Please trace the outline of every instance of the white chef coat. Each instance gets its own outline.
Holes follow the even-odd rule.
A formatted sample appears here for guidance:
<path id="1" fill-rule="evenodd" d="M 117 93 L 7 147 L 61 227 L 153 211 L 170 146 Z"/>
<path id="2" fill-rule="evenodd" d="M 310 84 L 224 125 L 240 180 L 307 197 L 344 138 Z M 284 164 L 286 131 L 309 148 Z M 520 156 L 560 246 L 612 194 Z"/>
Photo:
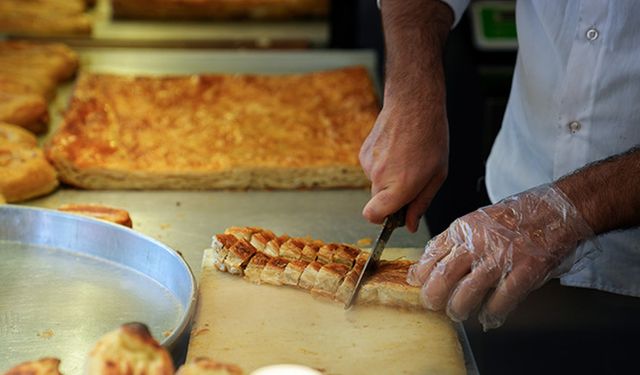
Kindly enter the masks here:
<path id="1" fill-rule="evenodd" d="M 553 181 L 589 163 L 626 151 L 640 143 L 640 0 L 518 0 L 515 5 L 519 48 L 510 97 L 501 129 L 494 144 L 487 163 L 486 180 L 488 193 L 493 202 L 535 186 Z M 602 250 L 599 256 L 586 261 L 561 278 L 561 284 L 593 288 L 620 294 L 640 296 L 640 228 L 605 233 L 597 238 Z M 452 7 L 457 22 L 470 0 L 441 0 Z M 591 251 L 594 245 L 588 242 L 578 249 L 578 255 Z"/>

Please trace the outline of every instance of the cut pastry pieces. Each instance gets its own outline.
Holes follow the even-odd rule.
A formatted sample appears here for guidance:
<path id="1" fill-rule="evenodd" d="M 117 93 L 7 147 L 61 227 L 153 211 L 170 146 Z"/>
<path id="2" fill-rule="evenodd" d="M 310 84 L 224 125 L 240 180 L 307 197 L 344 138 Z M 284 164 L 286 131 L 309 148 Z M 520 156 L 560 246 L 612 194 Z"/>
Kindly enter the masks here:
<path id="1" fill-rule="evenodd" d="M 81 35 L 90 34 L 92 29 L 92 19 L 85 11 L 85 0 L 1 0 L 0 5 L 0 33 L 5 33 L 15 35 L 46 36 Z"/>
<path id="2" fill-rule="evenodd" d="M 298 18 L 321 17 L 328 15 L 329 0 L 200 0 L 196 1 L 190 0 L 112 0 L 113 13 L 116 18 L 149 19 L 175 19 L 204 20 L 208 19 L 223 20 L 251 19 L 258 20 L 286 20 Z"/>
<path id="3" fill-rule="evenodd" d="M 359 148 L 375 122 L 379 107 L 373 83 L 366 68 L 357 66 L 302 74 L 264 75 L 238 74 L 209 74 L 182 76 L 129 76 L 87 73 L 80 76 L 61 125 L 47 146 L 47 155 L 59 171 L 62 180 L 73 185 L 90 189 L 275 189 L 363 187 L 369 184 L 358 161 Z"/>
<path id="4" fill-rule="evenodd" d="M 308 239 L 296 239 L 285 236 L 276 237 L 272 231 L 254 227 L 231 227 L 223 234 L 213 235 L 212 248 L 204 250 L 203 267 L 243 275 L 245 279 L 253 283 L 296 287 L 309 291 L 313 295 L 344 302 L 348 299 L 370 254 L 348 244 L 329 243 Z M 406 281 L 406 275 L 412 262 L 407 260 L 382 260 L 374 273 L 365 282 L 358 297 L 358 304 L 374 304 L 410 308 L 422 308 L 420 297 L 420 288 L 409 285 Z M 269 242 L 272 246 L 253 246 L 254 242 L 263 245 L 265 236 L 275 238 Z M 233 258 L 233 268 L 227 259 Z M 279 238 L 288 238 L 282 241 L 273 241 Z M 239 246 L 243 251 L 238 251 Z"/>

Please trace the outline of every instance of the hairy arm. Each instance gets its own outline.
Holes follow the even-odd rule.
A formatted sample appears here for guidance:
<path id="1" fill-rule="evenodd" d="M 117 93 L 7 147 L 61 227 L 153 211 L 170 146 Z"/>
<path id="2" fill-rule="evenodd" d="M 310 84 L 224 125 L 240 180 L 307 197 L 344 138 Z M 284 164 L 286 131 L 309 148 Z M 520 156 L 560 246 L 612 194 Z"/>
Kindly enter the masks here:
<path id="1" fill-rule="evenodd" d="M 442 64 L 442 50 L 453 21 L 453 12 L 447 5 L 437 0 L 383 0 L 381 6 L 386 48 L 386 75 L 384 91 L 384 105 L 374 127 L 361 148 L 360 159 L 363 168 L 372 183 L 372 197 L 363 210 L 364 217 L 375 223 L 381 223 L 386 217 L 408 203 L 406 222 L 409 230 L 416 232 L 420 217 L 425 211 L 446 177 L 448 165 L 448 126 L 446 117 L 444 76 Z"/>
<path id="2" fill-rule="evenodd" d="M 556 184 L 573 203 L 596 234 L 604 233 L 608 231 L 640 225 L 640 147 L 636 147 L 626 152 L 586 166 L 573 173 L 558 180 Z"/>
<path id="3" fill-rule="evenodd" d="M 481 306 L 479 318 L 485 329 L 495 328 L 503 323 L 508 313 L 529 293 L 540 286 L 550 278 L 562 261 L 572 254 L 580 242 L 607 231 L 626 228 L 640 224 L 640 147 L 589 165 L 550 184 L 539 186 L 507 198 L 493 205 L 481 208 L 454 221 L 447 230 L 430 241 L 419 263 L 410 270 L 408 281 L 416 285 L 422 285 L 423 300 L 428 307 L 435 310 L 445 309 L 452 319 L 465 320 L 476 307 Z"/>

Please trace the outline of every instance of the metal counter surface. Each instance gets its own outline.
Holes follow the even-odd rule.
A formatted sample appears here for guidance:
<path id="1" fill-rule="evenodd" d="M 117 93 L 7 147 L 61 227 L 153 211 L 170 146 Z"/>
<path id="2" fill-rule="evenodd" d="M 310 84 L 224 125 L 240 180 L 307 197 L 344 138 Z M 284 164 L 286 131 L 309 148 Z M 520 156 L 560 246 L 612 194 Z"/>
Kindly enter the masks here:
<path id="1" fill-rule="evenodd" d="M 355 242 L 363 237 L 376 238 L 378 226 L 367 223 L 361 216 L 361 210 L 370 195 L 366 189 L 345 190 L 289 191 L 84 191 L 62 187 L 56 194 L 27 203 L 53 209 L 64 203 L 102 203 L 130 210 L 135 229 L 162 241 L 182 253 L 197 277 L 200 267 L 201 251 L 209 245 L 211 236 L 233 225 L 254 225 L 269 228 L 277 233 L 287 233 L 294 236 L 309 236 L 334 241 Z M 362 64 L 370 71 L 377 88 L 381 87 L 376 76 L 376 60 L 374 51 L 237 51 L 138 49 L 118 48 L 78 48 L 81 64 L 80 72 L 159 75 L 168 74 L 192 74 L 210 72 L 277 74 L 307 72 Z M 52 134 L 59 124 L 73 87 L 73 83 L 63 86 L 51 106 Z M 390 246 L 403 247 L 422 247 L 429 236 L 424 230 L 413 236 L 403 229 L 394 234 Z"/>
<path id="2" fill-rule="evenodd" d="M 132 217 L 134 229 L 162 242 L 181 253 L 198 278 L 203 250 L 210 245 L 212 235 L 223 232 L 227 226 L 261 226 L 272 230 L 278 234 L 286 233 L 293 236 L 310 236 L 328 241 L 336 241 L 354 243 L 363 238 L 375 239 L 380 227 L 366 222 L 361 215 L 361 210 L 370 195 L 367 190 L 284 191 L 86 191 L 64 188 L 47 197 L 25 203 L 37 207 L 54 208 L 66 203 L 98 203 L 127 209 Z M 428 234 L 424 227 L 417 234 L 411 234 L 403 228 L 396 231 L 392 237 L 389 246 L 422 248 L 428 239 Z"/>

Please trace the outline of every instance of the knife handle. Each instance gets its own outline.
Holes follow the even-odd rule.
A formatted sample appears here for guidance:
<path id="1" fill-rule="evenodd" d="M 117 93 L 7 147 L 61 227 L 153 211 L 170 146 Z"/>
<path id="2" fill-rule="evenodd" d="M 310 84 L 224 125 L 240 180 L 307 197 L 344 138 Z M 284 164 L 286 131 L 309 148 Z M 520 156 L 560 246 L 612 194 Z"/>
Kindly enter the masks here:
<path id="1" fill-rule="evenodd" d="M 408 207 L 408 205 L 406 205 L 394 213 L 390 215 L 387 219 L 390 224 L 395 228 L 401 227 L 405 225 L 405 221 Z"/>

